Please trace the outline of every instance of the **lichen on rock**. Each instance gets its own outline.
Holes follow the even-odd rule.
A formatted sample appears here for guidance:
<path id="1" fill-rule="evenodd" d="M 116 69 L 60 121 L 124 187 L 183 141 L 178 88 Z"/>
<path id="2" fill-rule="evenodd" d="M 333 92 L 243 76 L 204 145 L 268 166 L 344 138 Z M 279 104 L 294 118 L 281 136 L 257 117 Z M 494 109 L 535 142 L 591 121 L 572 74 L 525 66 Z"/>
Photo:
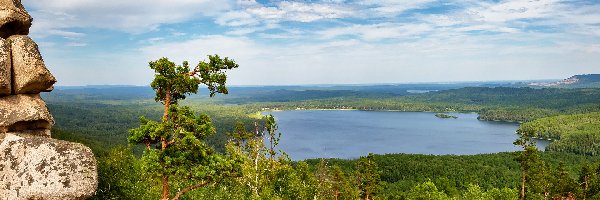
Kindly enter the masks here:
<path id="1" fill-rule="evenodd" d="M 12 69 L 10 43 L 9 43 L 5 40 L 1 38 L 0 39 L 0 96 L 10 95 L 12 90 Z"/>
<path id="2" fill-rule="evenodd" d="M 27 35 L 32 24 L 32 18 L 26 11 L 21 3 L 21 0 L 0 0 L 0 38 L 7 38 L 12 35 Z"/>
<path id="3" fill-rule="evenodd" d="M 84 199 L 94 195 L 97 185 L 97 166 L 94 156 L 89 148 L 81 144 L 51 139 L 51 129 L 54 124 L 54 120 L 45 103 L 38 93 L 51 91 L 56 80 L 45 65 L 37 45 L 31 38 L 27 36 L 32 20 L 21 4 L 20 0 L 0 0 L 0 200 L 55 200 Z"/>
<path id="4" fill-rule="evenodd" d="M 36 43 L 30 38 L 24 35 L 13 35 L 8 38 L 8 40 L 11 44 L 13 72 L 13 89 L 15 94 L 35 94 L 49 90 L 56 81 L 55 77 L 50 72 L 45 65 Z"/>
<path id="5" fill-rule="evenodd" d="M 4 140 L 0 145 L 0 191 L 0 199 L 12 199 L 16 200 L 23 199 L 46 199 L 50 200 L 57 199 L 84 199 L 90 197 L 94 192 L 97 186 L 96 162 L 90 149 L 84 145 L 47 138 L 34 137 L 30 138 L 24 138 L 11 134 L 7 134 Z"/>
<path id="6" fill-rule="evenodd" d="M 54 119 L 49 112 L 44 101 L 41 98 L 39 94 L 23 94 L 21 95 L 13 95 L 0 98 L 0 132 L 14 132 L 40 129 L 49 130 L 54 123 Z"/>

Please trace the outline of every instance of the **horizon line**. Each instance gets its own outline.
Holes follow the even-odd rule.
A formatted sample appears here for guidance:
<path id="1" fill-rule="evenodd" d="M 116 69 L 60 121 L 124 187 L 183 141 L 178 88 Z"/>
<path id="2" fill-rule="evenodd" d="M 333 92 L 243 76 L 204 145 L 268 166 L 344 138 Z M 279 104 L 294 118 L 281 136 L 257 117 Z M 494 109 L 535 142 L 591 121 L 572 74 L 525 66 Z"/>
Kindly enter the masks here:
<path id="1" fill-rule="evenodd" d="M 367 83 L 321 83 L 299 84 L 267 84 L 263 85 L 251 84 L 242 84 L 228 85 L 228 87 L 273 87 L 284 86 L 288 87 L 295 86 L 362 86 L 385 85 L 403 85 L 426 84 L 437 84 L 441 85 L 448 84 L 455 84 L 478 83 L 505 82 L 529 82 L 544 81 L 548 81 L 565 80 L 564 79 L 549 78 L 551 79 L 541 79 L 503 80 L 477 80 L 455 81 L 442 81 L 436 82 L 428 81 L 418 82 L 420 81 L 412 82 L 407 82 Z M 121 86 L 126 87 L 140 87 L 151 86 L 149 85 L 119 84 L 88 84 L 86 85 L 55 85 L 55 87 L 83 87 L 104 86 L 108 86 L 117 87 Z"/>

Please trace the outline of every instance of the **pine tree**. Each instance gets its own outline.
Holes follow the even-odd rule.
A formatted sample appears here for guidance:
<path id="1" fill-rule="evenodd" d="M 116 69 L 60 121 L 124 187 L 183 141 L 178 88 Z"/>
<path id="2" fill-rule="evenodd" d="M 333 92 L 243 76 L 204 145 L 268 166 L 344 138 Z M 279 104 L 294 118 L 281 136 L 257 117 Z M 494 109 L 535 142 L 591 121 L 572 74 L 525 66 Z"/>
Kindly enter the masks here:
<path id="1" fill-rule="evenodd" d="M 582 196 L 583 200 L 585 200 L 587 199 L 587 195 L 590 188 L 590 184 L 593 173 L 594 173 L 592 168 L 589 164 L 585 163 L 586 164 L 583 164 L 581 172 L 579 177 L 579 181 L 581 185 L 582 190 Z"/>
<path id="2" fill-rule="evenodd" d="M 540 159 L 538 151 L 535 142 L 530 138 L 531 132 L 523 131 L 518 139 L 514 143 L 514 144 L 522 147 L 522 151 L 517 155 L 516 160 L 520 163 L 521 173 L 521 199 L 525 200 L 526 196 L 526 184 L 528 180 L 532 175 L 531 170 L 540 164 Z"/>
<path id="3" fill-rule="evenodd" d="M 361 157 L 358 161 L 356 166 L 357 180 L 358 187 L 362 198 L 366 200 L 372 199 L 378 192 L 380 188 L 379 186 L 380 176 L 377 165 L 375 162 L 373 153 L 369 153 L 369 155 L 365 157 Z"/>
<path id="4" fill-rule="evenodd" d="M 155 76 L 151 84 L 156 93 L 155 100 L 162 103 L 164 107 L 162 120 L 158 122 L 141 117 L 141 123 L 140 127 L 129 131 L 129 144 L 144 144 L 146 148 L 142 157 L 144 164 L 143 168 L 151 175 L 155 177 L 160 177 L 162 184 L 162 200 L 170 199 L 170 187 L 169 178 L 174 177 L 188 186 L 180 189 L 173 199 L 178 199 L 184 194 L 195 189 L 202 187 L 219 180 L 222 176 L 228 176 L 236 173 L 235 161 L 218 154 L 203 141 L 208 137 L 216 132 L 209 117 L 205 115 L 196 115 L 187 107 L 181 107 L 177 106 L 179 100 L 185 99 L 187 95 L 197 93 L 200 84 L 206 84 L 211 97 L 218 93 L 227 94 L 226 82 L 227 78 L 225 71 L 239 67 L 234 61 L 228 58 L 221 58 L 217 55 L 209 55 L 209 62 L 201 61 L 192 71 L 187 61 L 180 66 L 164 58 L 149 63 L 150 68 L 154 70 Z"/>

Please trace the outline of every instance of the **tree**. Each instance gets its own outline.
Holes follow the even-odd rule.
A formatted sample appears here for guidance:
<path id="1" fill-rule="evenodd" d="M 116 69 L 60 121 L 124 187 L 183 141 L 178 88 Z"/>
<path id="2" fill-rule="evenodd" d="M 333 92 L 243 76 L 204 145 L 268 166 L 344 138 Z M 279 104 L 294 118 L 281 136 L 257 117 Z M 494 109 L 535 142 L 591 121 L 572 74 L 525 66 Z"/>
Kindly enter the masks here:
<path id="1" fill-rule="evenodd" d="M 277 154 L 275 150 L 278 144 L 278 141 L 281 134 L 277 132 L 277 126 L 273 115 L 264 117 L 265 125 L 264 129 L 259 128 L 257 123 L 255 123 L 256 135 L 246 131 L 243 124 L 239 124 L 234 132 L 229 134 L 231 138 L 227 148 L 229 155 L 240 158 L 241 162 L 242 175 L 235 180 L 246 194 L 248 199 L 312 199 L 316 197 L 317 193 L 317 181 L 313 173 L 306 162 L 299 162 L 294 165 L 284 152 Z M 268 143 L 264 141 L 264 137 L 269 139 Z M 261 135 L 264 131 L 266 135 Z"/>
<path id="2" fill-rule="evenodd" d="M 586 200 L 588 192 L 589 192 L 590 185 L 591 179 L 594 174 L 594 172 L 591 166 L 587 163 L 583 164 L 579 179 L 583 192 L 582 191 L 583 199 L 584 200 Z"/>
<path id="3" fill-rule="evenodd" d="M 136 158 L 131 149 L 126 148 L 122 146 L 117 146 L 109 151 L 107 155 L 99 157 L 98 162 L 98 179 L 99 177 L 98 189 L 95 195 L 92 199 L 104 200 L 111 199 L 156 199 L 160 196 L 158 194 L 159 188 L 155 185 L 144 180 L 144 176 L 142 172 L 140 163 Z"/>
<path id="4" fill-rule="evenodd" d="M 269 145 L 268 153 L 270 157 L 271 168 L 273 166 L 273 162 L 276 154 L 275 148 L 278 144 L 281 136 L 281 133 L 277 133 L 278 126 L 276 124 L 274 116 L 270 113 L 269 115 L 265 117 L 266 125 L 266 130 L 268 134 L 270 146 Z"/>
<path id="5" fill-rule="evenodd" d="M 356 168 L 358 186 L 361 193 L 361 197 L 367 200 L 372 199 L 378 192 L 380 188 L 379 187 L 380 176 L 377 165 L 375 162 L 373 153 L 369 153 L 368 156 L 360 158 L 357 163 Z"/>
<path id="6" fill-rule="evenodd" d="M 198 93 L 200 83 L 206 85 L 211 97 L 218 93 L 227 94 L 226 82 L 227 78 L 225 71 L 239 67 L 234 60 L 227 58 L 221 58 L 217 55 L 208 55 L 209 61 L 201 61 L 192 71 L 187 61 L 179 66 L 165 58 L 150 62 L 148 66 L 155 71 L 155 77 L 150 86 L 156 91 L 155 101 L 160 102 L 164 105 L 162 121 L 158 122 L 141 117 L 141 127 L 129 131 L 129 144 L 144 144 L 146 148 L 142 157 L 145 169 L 152 174 L 161 178 L 162 186 L 162 200 L 170 199 L 169 177 L 177 177 L 187 181 L 189 185 L 178 192 L 173 199 L 177 199 L 189 191 L 202 187 L 218 180 L 218 178 L 229 173 L 235 173 L 234 162 L 218 154 L 210 147 L 204 143 L 206 137 L 216 132 L 209 117 L 205 115 L 196 116 L 188 107 L 177 107 L 178 100 L 186 99 L 186 95 Z"/>
<path id="7" fill-rule="evenodd" d="M 526 196 L 526 182 L 531 175 L 530 173 L 535 166 L 540 163 L 540 159 L 538 151 L 535 142 L 530 137 L 531 133 L 527 131 L 522 131 L 519 138 L 514 142 L 514 146 L 515 145 L 521 146 L 523 150 L 519 153 L 516 159 L 520 164 L 521 172 L 521 200 L 525 200 Z"/>
<path id="8" fill-rule="evenodd" d="M 438 190 L 434 183 L 429 180 L 412 188 L 409 192 L 406 199 L 411 200 L 442 200 L 449 199 L 448 196 L 444 193 Z"/>
<path id="9" fill-rule="evenodd" d="M 344 172 L 340 166 L 335 165 L 331 168 L 329 177 L 331 178 L 333 194 L 333 198 L 334 200 L 345 199 L 357 199 L 358 195 L 358 191 L 352 187 L 351 180 L 346 176 Z"/>
<path id="10" fill-rule="evenodd" d="M 267 150 L 265 148 L 264 143 L 258 123 L 255 123 L 255 133 L 247 132 L 244 123 L 238 123 L 234 131 L 228 135 L 230 136 L 230 141 L 228 145 L 228 154 L 242 158 L 242 163 L 241 168 L 243 176 L 236 180 L 240 183 L 240 184 L 247 188 L 253 199 L 260 198 L 267 183 L 267 171 L 266 166 L 267 164 L 265 154 Z"/>
<path id="11" fill-rule="evenodd" d="M 564 163 L 565 162 L 560 162 L 557 169 L 556 177 L 556 181 L 554 185 L 554 196 L 555 198 L 564 199 L 564 198 L 571 199 L 574 195 L 578 189 L 576 181 L 572 179 Z"/>
<path id="12" fill-rule="evenodd" d="M 463 193 L 462 198 L 462 199 L 469 200 L 485 200 L 490 199 L 484 191 L 477 185 L 473 184 L 469 184 L 467 187 L 467 191 Z"/>
<path id="13" fill-rule="evenodd" d="M 337 200 L 339 195 L 339 189 L 335 188 L 335 191 L 333 187 L 337 185 L 333 182 L 327 162 L 325 159 L 320 159 L 320 161 L 315 170 L 315 175 L 317 182 L 317 186 L 319 199 L 329 199 L 329 197 L 333 197 Z"/>
<path id="14" fill-rule="evenodd" d="M 518 190 L 514 189 L 504 188 L 500 189 L 496 188 L 493 188 L 487 192 L 491 199 L 517 199 L 519 198 L 519 194 Z"/>

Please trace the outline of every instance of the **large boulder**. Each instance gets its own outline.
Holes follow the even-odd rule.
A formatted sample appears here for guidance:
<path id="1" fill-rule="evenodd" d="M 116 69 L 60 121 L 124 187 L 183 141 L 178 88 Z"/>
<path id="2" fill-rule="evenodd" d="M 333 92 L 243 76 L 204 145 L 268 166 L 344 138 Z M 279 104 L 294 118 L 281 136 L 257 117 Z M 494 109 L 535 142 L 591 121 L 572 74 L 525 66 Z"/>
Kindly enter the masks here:
<path id="1" fill-rule="evenodd" d="M 44 133 L 40 136 L 48 136 L 50 135 L 45 135 L 54 123 L 54 119 L 49 112 L 44 101 L 41 98 L 39 94 L 23 94 L 19 95 L 13 95 L 0 98 L 0 133 L 15 132 Z"/>
<path id="2" fill-rule="evenodd" d="M 8 38 L 11 44 L 13 71 L 13 89 L 16 94 L 35 94 L 46 91 L 50 91 L 53 85 L 56 81 L 55 77 L 50 72 L 45 65 L 36 43 L 29 37 L 25 35 L 13 35 Z"/>
<path id="3" fill-rule="evenodd" d="M 21 0 L 0 0 L 0 38 L 6 38 L 12 35 L 27 35 L 31 26 L 32 22 L 32 18 L 26 11 L 21 3 Z"/>
<path id="4" fill-rule="evenodd" d="M 8 133 L 0 146 L 0 200 L 25 200 L 34 199 L 57 200 L 84 199 L 88 198 L 93 195 L 97 187 L 97 165 L 94 156 L 89 148 L 81 144 L 40 137 L 26 138 L 21 137 Z"/>
<path id="5" fill-rule="evenodd" d="M 11 62 L 11 45 L 5 40 L 1 38 L 0 39 L 0 98 L 1 96 L 10 95 L 11 93 L 12 77 L 11 67 L 12 63 Z"/>

